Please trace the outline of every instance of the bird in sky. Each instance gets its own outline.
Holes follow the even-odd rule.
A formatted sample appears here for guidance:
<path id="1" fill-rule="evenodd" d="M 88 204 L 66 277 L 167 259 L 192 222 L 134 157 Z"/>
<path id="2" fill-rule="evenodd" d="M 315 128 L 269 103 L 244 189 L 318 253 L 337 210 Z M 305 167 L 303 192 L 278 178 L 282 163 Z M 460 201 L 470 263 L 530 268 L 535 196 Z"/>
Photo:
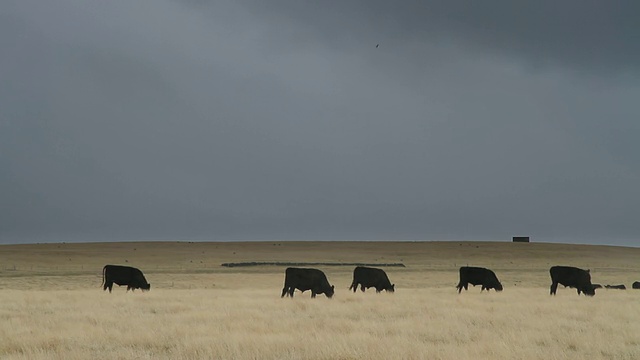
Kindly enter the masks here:
<path id="1" fill-rule="evenodd" d="M 377 44 L 376 47 L 377 49 L 379 46 L 379 44 Z"/>

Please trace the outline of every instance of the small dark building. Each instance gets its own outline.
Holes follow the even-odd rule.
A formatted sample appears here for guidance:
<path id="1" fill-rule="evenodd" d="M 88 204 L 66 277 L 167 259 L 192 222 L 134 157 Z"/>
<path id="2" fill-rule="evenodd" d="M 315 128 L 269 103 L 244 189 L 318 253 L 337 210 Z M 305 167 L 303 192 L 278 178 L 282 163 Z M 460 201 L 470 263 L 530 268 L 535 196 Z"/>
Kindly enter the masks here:
<path id="1" fill-rule="evenodd" d="M 526 242 L 526 243 L 530 242 L 530 238 L 527 236 L 514 236 L 512 241 L 515 242 Z"/>

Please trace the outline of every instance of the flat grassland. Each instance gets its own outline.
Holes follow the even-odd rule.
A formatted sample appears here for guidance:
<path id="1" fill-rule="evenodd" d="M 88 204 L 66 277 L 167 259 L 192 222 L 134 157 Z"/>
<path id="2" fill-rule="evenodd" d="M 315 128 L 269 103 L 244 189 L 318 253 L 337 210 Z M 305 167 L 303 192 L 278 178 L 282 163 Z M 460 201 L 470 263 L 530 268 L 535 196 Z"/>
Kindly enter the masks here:
<path id="1" fill-rule="evenodd" d="M 640 248 L 556 244 L 489 242 L 246 242 L 222 243 L 176 242 L 0 245 L 0 359 L 582 359 L 640 359 L 640 290 L 599 290 L 594 298 L 577 295 L 575 289 L 559 287 L 556 297 L 549 296 L 549 266 L 568 265 L 591 269 L 593 283 L 630 285 L 640 279 Z M 354 266 L 320 266 L 337 289 L 333 299 L 297 292 L 293 299 L 280 299 L 284 276 L 283 266 L 221 267 L 222 263 L 254 261 L 403 263 L 407 266 L 384 268 L 397 289 L 394 294 L 348 291 Z M 126 292 L 124 287 L 114 287 L 112 295 L 100 288 L 104 264 L 121 264 L 141 268 L 151 285 L 151 292 Z M 481 292 L 479 286 L 457 295 L 458 267 L 466 265 L 493 268 L 505 288 L 502 293 Z"/>

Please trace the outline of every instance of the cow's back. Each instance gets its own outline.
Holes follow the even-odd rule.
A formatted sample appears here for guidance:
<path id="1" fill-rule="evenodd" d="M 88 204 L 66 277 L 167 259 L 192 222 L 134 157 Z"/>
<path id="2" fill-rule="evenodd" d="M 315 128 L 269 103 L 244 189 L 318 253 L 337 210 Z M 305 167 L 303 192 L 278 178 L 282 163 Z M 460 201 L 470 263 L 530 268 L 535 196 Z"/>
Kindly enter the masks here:
<path id="1" fill-rule="evenodd" d="M 126 280 L 131 279 L 132 275 L 132 267 L 127 266 L 115 265 L 105 265 L 103 269 L 106 278 L 112 281 L 120 280 Z"/>
<path id="2" fill-rule="evenodd" d="M 479 283 L 490 280 L 497 280 L 497 277 L 493 271 L 489 269 L 478 267 L 460 267 L 460 279 L 467 282 L 474 283 Z"/>
<path id="3" fill-rule="evenodd" d="M 321 271 L 317 269 L 307 268 L 290 268 L 285 269 L 285 283 L 294 286 L 302 284 L 312 285 L 322 283 L 323 281 L 327 281 L 325 274 Z"/>
<path id="4" fill-rule="evenodd" d="M 584 270 L 579 268 L 567 266 L 554 266 L 550 268 L 550 275 L 553 282 L 557 282 L 561 284 L 569 286 L 573 286 L 586 283 L 591 283 L 591 279 L 589 271 Z"/>
<path id="5" fill-rule="evenodd" d="M 360 282 L 370 283 L 375 284 L 384 283 L 382 284 L 390 283 L 387 275 L 385 271 L 381 269 L 359 266 L 354 269 L 354 279 Z"/>

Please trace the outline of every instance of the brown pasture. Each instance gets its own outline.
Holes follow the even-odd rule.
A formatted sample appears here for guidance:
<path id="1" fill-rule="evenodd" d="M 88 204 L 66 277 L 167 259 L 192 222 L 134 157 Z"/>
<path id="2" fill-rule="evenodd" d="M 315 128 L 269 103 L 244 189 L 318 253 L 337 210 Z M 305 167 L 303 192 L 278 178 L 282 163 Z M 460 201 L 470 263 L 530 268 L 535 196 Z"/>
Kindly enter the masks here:
<path id="1" fill-rule="evenodd" d="M 577 295 L 574 289 L 559 287 L 557 297 L 549 296 L 549 266 L 568 265 L 591 269 L 593 283 L 629 285 L 640 278 L 640 248 L 585 245 L 497 242 L 270 242 L 165 242 L 65 243 L 0 246 L 0 358 L 5 359 L 331 359 L 574 359 L 640 359 L 640 290 L 599 290 L 593 299 Z M 310 293 L 296 293 L 293 299 L 280 299 L 284 275 L 283 266 L 221 267 L 222 262 L 267 262 L 282 261 L 340 263 L 403 263 L 406 267 L 385 268 L 396 289 L 396 294 L 348 292 L 353 266 L 319 266 L 337 288 L 333 299 L 309 299 Z M 150 292 L 128 292 L 116 286 L 112 294 L 101 290 L 101 269 L 106 263 L 139 267 L 152 285 Z M 505 289 L 502 293 L 480 292 L 479 286 L 457 295 L 458 268 L 465 265 L 488 267 L 495 271 Z"/>

